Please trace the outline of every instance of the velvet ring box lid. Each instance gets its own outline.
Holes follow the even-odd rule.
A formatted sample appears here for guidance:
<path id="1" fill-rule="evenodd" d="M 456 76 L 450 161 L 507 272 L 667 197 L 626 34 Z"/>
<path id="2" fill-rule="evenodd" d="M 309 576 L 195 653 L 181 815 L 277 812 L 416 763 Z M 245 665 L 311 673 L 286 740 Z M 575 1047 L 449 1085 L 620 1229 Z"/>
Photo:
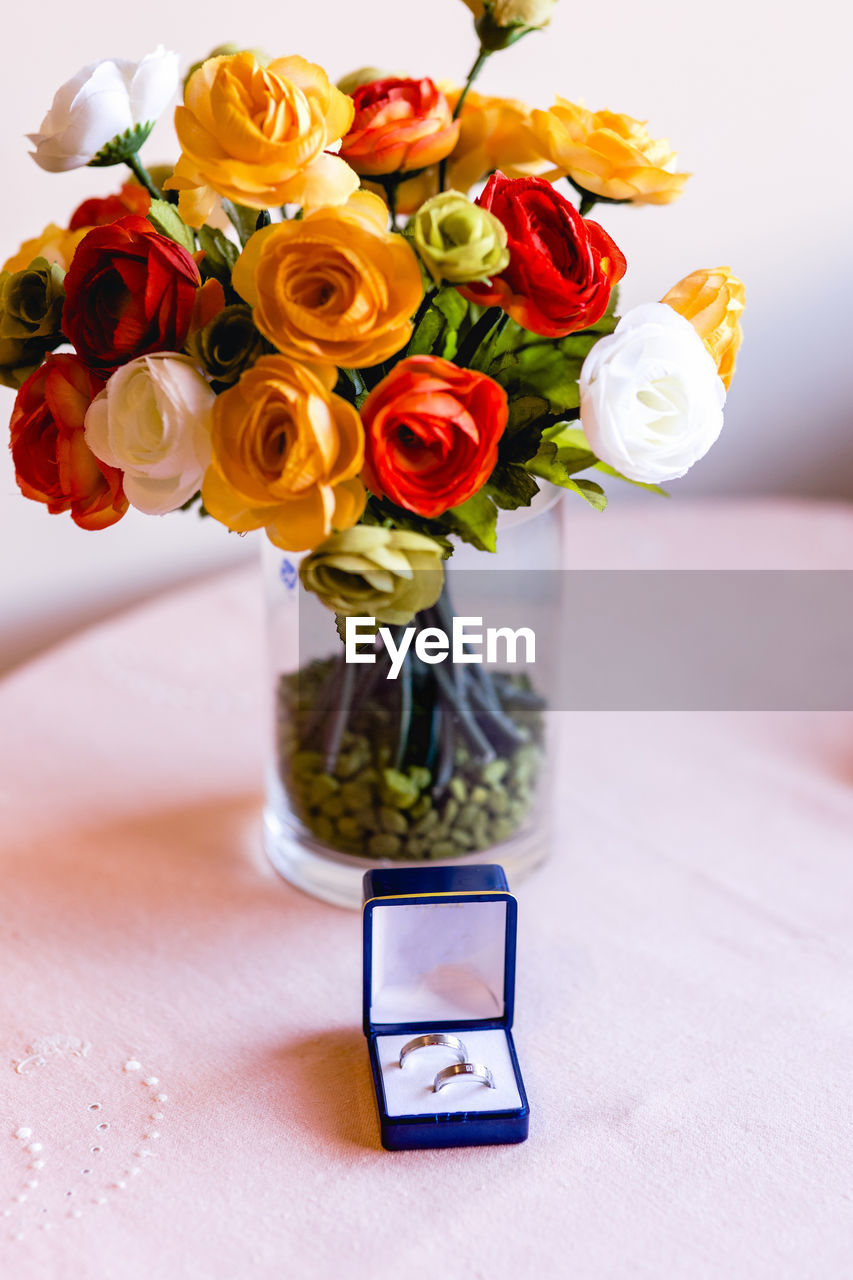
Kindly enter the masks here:
<path id="1" fill-rule="evenodd" d="M 364 878 L 363 947 L 364 1030 L 367 1037 L 383 1145 L 389 1149 L 431 1148 L 521 1142 L 527 1137 L 529 1109 L 511 1032 L 514 1002 L 517 906 L 500 865 L 460 867 L 394 868 L 369 871 Z M 494 1087 L 460 1073 L 436 1091 L 435 1075 L 463 1059 L 489 1068 Z M 407 1054 L 401 1066 L 400 1051 L 411 1039 L 435 1032 L 463 1041 L 464 1053 L 442 1044 L 429 1044 Z"/>

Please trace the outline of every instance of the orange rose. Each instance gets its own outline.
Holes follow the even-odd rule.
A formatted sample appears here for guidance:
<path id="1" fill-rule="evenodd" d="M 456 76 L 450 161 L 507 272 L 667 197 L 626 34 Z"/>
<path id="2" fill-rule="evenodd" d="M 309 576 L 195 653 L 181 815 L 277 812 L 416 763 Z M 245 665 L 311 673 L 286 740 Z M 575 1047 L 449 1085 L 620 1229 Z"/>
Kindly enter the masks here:
<path id="1" fill-rule="evenodd" d="M 566 175 L 583 190 L 607 199 L 631 201 L 636 204 L 667 204 L 679 197 L 689 174 L 673 172 L 677 157 L 665 139 L 651 139 L 644 123 L 625 115 L 605 111 L 593 112 L 557 96 L 556 104 L 548 111 L 532 111 L 532 128 L 543 156 L 555 167 L 543 175 L 550 180 Z"/>
<path id="2" fill-rule="evenodd" d="M 118 522 L 129 507 L 123 491 L 121 471 L 98 460 L 87 445 L 84 434 L 85 415 L 93 399 L 104 388 L 104 381 L 90 371 L 76 354 L 49 354 L 18 391 L 10 423 L 10 441 L 16 479 L 23 496 L 46 504 L 52 514 L 69 511 L 74 522 L 83 529 L 98 530 Z"/>
<path id="3" fill-rule="evenodd" d="M 351 130 L 343 140 L 340 153 L 360 175 L 383 175 L 421 169 L 440 161 L 452 151 L 459 133 L 459 123 L 453 121 L 451 108 L 445 96 L 430 79 L 387 78 L 360 85 L 352 94 L 355 116 Z"/>
<path id="4" fill-rule="evenodd" d="M 743 338 L 740 317 L 745 305 L 745 288 L 743 282 L 731 272 L 730 267 L 725 266 L 714 269 L 699 269 L 688 275 L 669 290 L 662 300 L 689 321 L 697 331 L 717 365 L 719 374 L 726 388 L 729 388 L 734 373 L 737 353 Z"/>
<path id="5" fill-rule="evenodd" d="M 135 182 L 127 182 L 121 185 L 120 192 L 104 197 L 94 197 L 86 199 L 77 208 L 69 221 L 69 230 L 74 231 L 83 228 L 87 230 L 95 226 L 106 225 L 130 214 L 136 214 L 143 217 L 149 212 L 151 197 L 147 190 Z"/>
<path id="6" fill-rule="evenodd" d="M 176 108 L 175 127 L 183 151 L 174 174 L 166 185 L 181 192 L 179 211 L 192 226 L 199 226 L 214 206 L 216 193 L 238 203 L 259 209 L 291 202 L 308 207 L 344 202 L 359 184 L 355 173 L 338 157 L 326 151 L 346 133 L 353 119 L 353 102 L 332 85 L 323 69 L 298 56 L 278 59 L 263 67 L 249 51 L 206 60 L 187 80 L 183 105 Z"/>
<path id="7" fill-rule="evenodd" d="M 4 263 L 2 270 L 12 272 L 26 269 L 38 257 L 44 258 L 49 264 L 57 264 L 63 271 L 67 271 L 77 246 L 91 228 L 85 225 L 73 231 L 63 229 L 54 224 L 48 224 L 38 236 L 24 242 L 16 253 Z"/>
<path id="8" fill-rule="evenodd" d="M 499 169 L 511 178 L 541 174 L 548 167 L 530 127 L 530 108 L 518 100 L 480 94 L 469 90 L 458 121 L 460 128 L 456 144 L 446 161 L 446 187 L 464 193 L 492 172 Z M 438 166 L 431 167 L 398 185 L 396 193 L 396 208 L 400 214 L 412 214 L 429 198 L 438 193 Z M 458 87 L 441 82 L 440 86 L 453 109 L 461 91 Z M 371 190 L 381 190 L 368 185 Z"/>
<path id="9" fill-rule="evenodd" d="M 377 196 L 358 191 L 343 208 L 319 209 L 300 220 L 285 221 L 259 230 L 250 239 L 234 268 L 232 282 L 238 293 L 253 306 L 256 327 L 281 351 L 296 360 L 360 367 L 376 364 L 403 348 L 412 333 L 411 318 L 424 295 L 418 260 L 405 238 L 387 231 L 387 209 Z"/>
<path id="10" fill-rule="evenodd" d="M 508 411 L 506 391 L 485 374 L 460 367 L 438 356 L 424 355 L 402 359 L 371 392 L 361 409 L 367 437 L 364 477 L 370 491 L 424 517 L 435 517 L 468 500 L 483 486 L 497 463 L 499 441 L 506 427 Z"/>
<path id="11" fill-rule="evenodd" d="M 201 488 L 206 511 L 234 531 L 243 532 L 263 527 L 273 544 L 292 551 L 312 549 L 333 531 L 349 528 L 357 522 L 365 505 L 365 491 L 357 476 L 364 459 L 364 433 L 357 410 L 331 391 L 338 373 L 331 366 L 310 370 L 279 355 L 261 357 L 241 378 L 238 383 L 218 396 L 213 407 L 212 442 L 213 459 Z"/>

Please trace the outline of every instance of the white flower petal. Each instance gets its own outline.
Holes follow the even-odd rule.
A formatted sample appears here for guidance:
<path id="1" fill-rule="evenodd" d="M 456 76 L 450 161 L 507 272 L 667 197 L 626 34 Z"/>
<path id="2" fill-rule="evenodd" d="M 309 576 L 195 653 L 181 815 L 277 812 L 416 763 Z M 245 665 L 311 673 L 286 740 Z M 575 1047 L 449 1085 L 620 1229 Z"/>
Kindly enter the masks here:
<path id="1" fill-rule="evenodd" d="M 629 479 L 656 484 L 680 477 L 711 448 L 722 428 L 725 390 L 712 357 L 691 324 L 666 304 L 654 303 L 638 306 L 621 319 L 613 333 L 599 340 L 586 358 L 580 377 L 581 423 L 595 455 Z"/>
<path id="2" fill-rule="evenodd" d="M 160 514 L 179 507 L 198 489 L 211 457 L 210 427 L 215 393 L 189 357 L 166 352 L 139 357 L 116 371 L 92 407 L 92 437 L 99 447 L 109 451 L 110 461 L 124 472 L 126 496 L 132 505 L 149 514 Z"/>
<path id="3" fill-rule="evenodd" d="M 37 133 L 28 135 L 35 146 L 32 156 L 42 168 L 56 173 L 88 164 L 103 146 L 133 126 L 157 119 L 174 95 L 178 81 L 178 57 L 160 47 L 155 52 L 146 56 L 139 63 L 109 59 L 87 65 L 57 90 L 52 104 Z"/>

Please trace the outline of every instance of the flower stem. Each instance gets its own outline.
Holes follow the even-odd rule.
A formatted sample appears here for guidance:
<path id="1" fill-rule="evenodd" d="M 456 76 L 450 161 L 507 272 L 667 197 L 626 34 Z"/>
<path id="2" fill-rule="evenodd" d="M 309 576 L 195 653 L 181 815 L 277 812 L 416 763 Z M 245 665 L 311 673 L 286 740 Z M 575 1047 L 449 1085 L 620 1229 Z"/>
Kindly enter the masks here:
<path id="1" fill-rule="evenodd" d="M 371 180 L 382 186 L 389 211 L 390 227 L 392 231 L 396 230 L 397 206 L 397 189 L 403 178 L 399 173 L 383 175 L 375 175 Z"/>
<path id="2" fill-rule="evenodd" d="M 342 674 L 339 685 L 337 706 L 328 726 L 323 746 L 324 758 L 323 768 L 326 773 L 333 773 L 337 764 L 343 734 L 346 728 L 353 698 L 356 669 L 354 665 L 346 663 L 341 655 Z"/>
<path id="3" fill-rule="evenodd" d="M 474 62 L 469 72 L 465 83 L 455 106 L 452 119 L 456 120 L 459 116 L 470 88 L 479 75 L 492 51 L 481 46 Z M 438 188 L 442 192 L 445 188 L 447 157 L 440 161 Z"/>
<path id="4" fill-rule="evenodd" d="M 147 190 L 153 199 L 162 200 L 163 196 L 159 190 L 155 185 L 150 175 L 139 158 L 138 153 L 134 153 L 126 158 L 125 162 L 141 185 Z"/>
<path id="5" fill-rule="evenodd" d="M 472 85 L 479 75 L 486 61 L 491 54 L 491 50 L 486 49 L 481 46 L 477 56 L 469 72 L 464 86 L 455 107 L 452 118 L 455 120 L 460 114 L 466 97 Z"/>
<path id="6" fill-rule="evenodd" d="M 413 711 L 412 668 L 411 655 L 405 656 L 400 674 L 399 695 L 399 713 L 397 741 L 393 767 L 399 771 L 402 767 L 409 739 Z M 402 626 L 397 632 L 396 638 L 399 643 L 403 630 Z"/>

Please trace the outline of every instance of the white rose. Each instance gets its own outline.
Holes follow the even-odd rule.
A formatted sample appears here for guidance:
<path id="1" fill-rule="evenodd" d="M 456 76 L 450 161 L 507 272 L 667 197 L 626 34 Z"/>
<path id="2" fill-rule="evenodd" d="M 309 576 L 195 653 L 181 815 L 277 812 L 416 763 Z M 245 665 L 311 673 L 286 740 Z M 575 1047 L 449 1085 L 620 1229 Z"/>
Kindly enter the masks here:
<path id="1" fill-rule="evenodd" d="M 211 460 L 211 420 L 215 393 L 188 357 L 169 353 L 155 353 L 134 359 L 116 371 L 88 409 L 85 420 L 85 440 L 98 459 L 124 472 L 124 491 L 131 505 L 148 514 L 163 514 L 181 506 L 200 488 L 202 478 Z"/>
<path id="2" fill-rule="evenodd" d="M 681 477 L 716 442 L 723 424 L 725 388 L 710 353 L 690 322 L 664 303 L 649 303 L 634 308 L 621 319 L 614 332 L 598 341 L 585 360 L 580 374 L 581 423 L 588 442 L 598 458 L 632 481 L 655 484 Z"/>
<path id="3" fill-rule="evenodd" d="M 160 47 L 137 63 L 124 60 L 104 60 L 84 67 L 58 90 L 38 133 L 26 135 L 34 145 L 33 158 L 44 169 L 55 173 L 88 165 L 105 145 L 127 130 L 153 123 L 169 104 L 178 87 L 178 55 Z"/>

